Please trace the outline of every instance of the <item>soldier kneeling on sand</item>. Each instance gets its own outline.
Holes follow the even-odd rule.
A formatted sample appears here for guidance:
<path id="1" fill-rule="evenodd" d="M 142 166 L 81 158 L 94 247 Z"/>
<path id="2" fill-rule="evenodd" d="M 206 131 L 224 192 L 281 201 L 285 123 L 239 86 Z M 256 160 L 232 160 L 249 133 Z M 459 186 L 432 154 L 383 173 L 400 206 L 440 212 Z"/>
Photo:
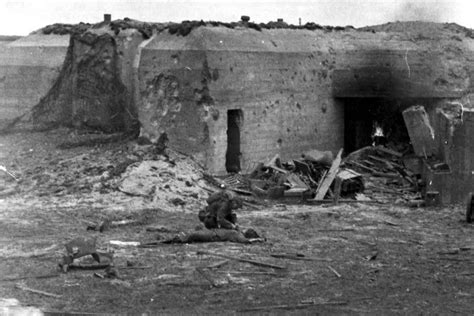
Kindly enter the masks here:
<path id="1" fill-rule="evenodd" d="M 224 185 L 221 185 L 222 190 L 218 192 L 211 194 L 207 200 L 208 206 L 201 210 L 198 215 L 201 222 L 203 222 L 206 228 L 211 229 L 215 229 L 217 228 L 238 230 L 237 219 L 236 213 L 232 211 L 241 208 L 243 204 L 241 199 L 232 192 L 228 190 L 226 190 Z"/>

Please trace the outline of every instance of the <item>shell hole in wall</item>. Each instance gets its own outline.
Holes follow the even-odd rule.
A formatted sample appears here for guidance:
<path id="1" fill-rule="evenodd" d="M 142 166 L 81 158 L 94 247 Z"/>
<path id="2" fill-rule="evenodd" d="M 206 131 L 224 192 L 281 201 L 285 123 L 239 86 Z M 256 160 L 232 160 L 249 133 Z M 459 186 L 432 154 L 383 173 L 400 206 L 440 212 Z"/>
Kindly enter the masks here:
<path id="1" fill-rule="evenodd" d="M 390 98 L 340 98 L 344 106 L 344 152 L 349 153 L 361 148 L 372 145 L 376 137 L 376 132 L 377 128 L 381 129 L 384 137 L 376 139 L 382 144 L 402 152 L 411 151 L 410 139 L 403 118 L 402 112 L 409 107 L 417 104 L 424 105 L 427 109 L 433 106 L 434 100 L 429 98 L 400 98 L 396 99 Z"/>
<path id="2" fill-rule="evenodd" d="M 241 132 L 243 121 L 243 111 L 239 109 L 232 109 L 227 111 L 227 142 L 226 161 L 225 166 L 227 172 L 232 173 L 236 173 L 241 171 Z"/>

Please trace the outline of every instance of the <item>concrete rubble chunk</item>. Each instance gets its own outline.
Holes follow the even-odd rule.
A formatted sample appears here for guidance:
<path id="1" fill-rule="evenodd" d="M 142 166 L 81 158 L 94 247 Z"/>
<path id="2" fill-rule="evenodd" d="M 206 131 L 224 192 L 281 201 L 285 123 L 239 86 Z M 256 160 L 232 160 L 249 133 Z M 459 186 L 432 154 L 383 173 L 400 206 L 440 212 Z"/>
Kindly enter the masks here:
<path id="1" fill-rule="evenodd" d="M 422 157 L 427 157 L 435 155 L 437 151 L 436 149 L 435 136 L 434 130 L 430 123 L 429 117 L 423 106 L 415 105 L 403 111 L 403 116 L 405 123 L 415 154 Z"/>

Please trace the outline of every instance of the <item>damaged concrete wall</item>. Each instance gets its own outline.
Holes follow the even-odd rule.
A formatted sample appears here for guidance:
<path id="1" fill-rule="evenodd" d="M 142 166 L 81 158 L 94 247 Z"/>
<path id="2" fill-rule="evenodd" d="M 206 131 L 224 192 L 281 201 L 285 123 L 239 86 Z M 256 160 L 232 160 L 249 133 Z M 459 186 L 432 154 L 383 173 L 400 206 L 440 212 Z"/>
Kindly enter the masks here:
<path id="1" fill-rule="evenodd" d="M 407 127 L 415 155 L 422 157 L 430 157 L 438 153 L 437 146 L 435 139 L 435 132 L 430 122 L 429 117 L 423 106 L 415 105 L 403 111 L 403 115 L 406 127 Z"/>
<path id="2" fill-rule="evenodd" d="M 0 129 L 13 119 L 22 115 L 30 111 L 50 89 L 59 74 L 63 61 L 64 61 L 69 43 L 69 35 L 54 35 L 32 34 L 16 41 L 4 44 L 0 46 Z"/>
<path id="3" fill-rule="evenodd" d="M 143 34 L 134 29 L 127 29 L 122 31 L 116 35 L 116 40 L 119 60 L 118 64 L 120 79 L 126 88 L 125 92 L 125 108 L 124 123 L 127 129 L 134 133 L 138 133 L 139 125 L 137 107 L 135 100 L 136 83 L 134 75 L 135 71 L 134 63 L 141 44 L 144 40 Z"/>
<path id="4" fill-rule="evenodd" d="M 471 136 L 474 135 L 474 109 L 467 108 L 463 108 L 460 103 L 447 103 L 444 107 L 437 110 L 437 119 L 434 123 L 436 136 L 436 140 L 438 145 L 438 158 L 449 166 L 449 170 L 437 170 L 433 168 L 427 163 L 425 167 L 425 175 L 427 186 L 427 191 L 439 192 L 439 202 L 443 204 L 449 204 L 464 201 L 469 193 L 474 191 L 474 143 Z"/>
<path id="5" fill-rule="evenodd" d="M 347 61 L 348 65 L 340 64 L 334 72 L 333 83 L 333 93 L 335 97 L 348 98 L 374 97 L 395 98 L 459 98 L 470 90 L 470 81 L 465 79 L 471 78 L 472 66 L 468 65 L 473 61 L 471 56 L 459 54 L 461 58 L 451 59 L 449 66 L 445 61 L 450 59 L 446 53 L 446 48 L 431 49 L 420 43 L 405 43 L 401 40 L 396 47 L 389 47 L 395 43 L 382 47 L 378 46 L 370 48 L 374 43 L 370 43 L 364 48 L 345 52 L 346 57 L 341 59 Z"/>
<path id="6" fill-rule="evenodd" d="M 138 128 L 137 114 L 133 96 L 134 87 L 133 74 L 133 63 L 139 45 L 143 39 L 143 35 L 133 28 L 115 32 L 106 25 L 100 28 L 92 28 L 82 32 L 76 32 L 72 35 L 66 58 L 60 74 L 51 90 L 38 104 L 33 111 L 33 118 L 36 127 L 48 128 L 58 126 L 70 126 L 92 128 L 108 132 L 123 131 L 134 133 Z"/>
<path id="7" fill-rule="evenodd" d="M 289 28 L 271 29 L 238 23 L 226 25 L 217 23 L 151 24 L 126 19 L 94 25 L 82 25 L 75 31 L 59 78 L 33 112 L 37 127 L 52 127 L 61 125 L 96 128 L 107 131 L 136 130 L 138 114 L 141 127 L 141 135 L 156 142 L 165 132 L 172 147 L 193 155 L 212 172 L 225 173 L 229 137 L 237 129 L 238 137 L 233 140 L 241 145 L 233 148 L 233 154 L 241 152 L 239 159 L 242 171 L 249 171 L 255 163 L 279 153 L 284 160 L 296 157 L 308 149 L 330 150 L 335 152 L 344 145 L 345 106 L 350 103 L 363 106 L 364 102 L 346 102 L 347 99 L 379 98 L 411 100 L 454 99 L 471 92 L 473 87 L 474 43 L 471 32 L 454 24 L 416 23 L 395 23 L 358 30 L 347 28 Z M 428 115 L 433 118 L 437 106 L 427 108 Z M 52 84 L 44 79 L 44 91 Z"/>
<path id="8" fill-rule="evenodd" d="M 472 90 L 472 78 L 474 71 L 474 43 L 471 30 L 455 24 L 424 22 L 396 22 L 363 28 L 367 32 L 359 32 L 339 39 L 347 42 L 343 55 L 333 73 L 333 93 L 335 97 L 376 97 L 399 98 L 458 98 Z"/>
<path id="9" fill-rule="evenodd" d="M 163 32 L 144 47 L 138 69 L 139 95 L 142 100 L 138 102 L 142 135 L 156 141 L 162 133 L 167 133 L 171 144 L 181 150 L 193 153 L 213 172 L 224 172 L 227 147 L 227 112 L 239 108 L 243 113 L 241 132 L 241 164 L 244 171 L 256 162 L 278 153 L 286 159 L 299 155 L 301 151 L 311 148 L 335 151 L 344 144 L 344 98 L 454 99 L 471 91 L 474 60 L 474 42 L 464 28 L 452 24 L 418 23 L 411 25 L 409 21 L 402 30 L 397 29 L 402 23 L 387 24 L 368 30 L 345 29 L 335 32 L 324 30 L 267 29 L 257 30 L 244 28 L 200 27 L 185 36 L 178 36 Z M 436 105 L 427 109 L 429 115 L 433 116 Z"/>
<path id="10" fill-rule="evenodd" d="M 466 107 L 459 101 L 445 102 L 436 109 L 436 115 L 434 119 L 429 119 L 422 106 L 414 106 L 403 112 L 414 149 L 422 159 L 423 167 L 422 177 L 426 184 L 427 196 L 435 197 L 437 203 L 445 205 L 464 201 L 468 193 L 474 191 L 474 142 L 472 142 L 472 136 L 474 132 L 474 109 Z M 428 147 L 431 151 L 425 151 Z"/>
<path id="11" fill-rule="evenodd" d="M 227 147 L 228 110 L 240 109 L 243 115 L 240 134 L 241 166 L 243 171 L 249 170 L 257 162 L 279 153 L 286 159 L 298 156 L 307 149 L 317 148 L 335 151 L 343 145 L 343 110 L 331 96 L 329 71 L 335 62 L 335 52 L 330 41 L 323 34 L 305 30 L 277 30 L 229 29 L 221 27 L 199 27 L 184 38 L 164 32 L 159 34 L 143 48 L 138 72 L 141 101 L 139 105 L 139 116 L 142 126 L 141 135 L 156 141 L 165 132 L 174 148 L 194 154 L 211 172 L 224 173 Z"/>

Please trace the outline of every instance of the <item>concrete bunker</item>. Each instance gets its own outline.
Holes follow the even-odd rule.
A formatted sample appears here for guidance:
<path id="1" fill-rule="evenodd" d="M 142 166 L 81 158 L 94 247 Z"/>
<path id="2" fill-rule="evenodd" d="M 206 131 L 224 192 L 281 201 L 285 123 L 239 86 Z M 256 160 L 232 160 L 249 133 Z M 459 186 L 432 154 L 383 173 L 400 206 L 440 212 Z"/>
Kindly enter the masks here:
<path id="1" fill-rule="evenodd" d="M 464 28 L 452 24 L 418 23 L 390 23 L 385 25 L 359 30 L 341 28 L 337 32 L 320 29 L 271 28 L 252 29 L 242 26 L 228 28 L 221 25 L 200 25 L 184 35 L 161 31 L 141 48 L 141 57 L 137 66 L 138 94 L 137 104 L 142 135 L 155 142 L 164 131 L 170 137 L 170 144 L 195 156 L 211 173 L 222 174 L 232 170 L 250 171 L 256 162 L 268 159 L 279 153 L 284 160 L 295 158 L 308 149 L 330 150 L 335 153 L 343 146 L 346 153 L 372 143 L 371 137 L 375 123 L 382 125 L 394 143 L 408 146 L 409 140 L 401 112 L 414 104 L 422 104 L 433 118 L 439 104 L 460 98 L 470 90 L 471 69 L 470 38 L 460 41 L 451 34 L 463 34 Z M 165 101 L 175 111 L 155 111 L 157 103 L 148 96 L 149 83 L 158 76 L 174 78 L 176 92 Z M 233 118 L 233 109 L 241 109 L 245 115 L 244 125 L 239 128 L 238 146 L 230 138 L 236 140 L 238 136 L 228 137 L 238 129 L 229 127 L 228 117 Z"/>
<path id="2" fill-rule="evenodd" d="M 244 27 L 228 28 L 220 26 L 201 26 L 183 37 L 164 32 L 158 34 L 142 47 L 138 69 L 138 110 L 142 136 L 154 141 L 165 131 L 174 147 L 192 155 L 213 174 L 224 174 L 232 170 L 239 170 L 243 173 L 249 173 L 259 161 L 266 160 L 278 153 L 284 159 L 293 158 L 312 148 L 322 148 L 336 152 L 343 144 L 343 111 L 330 94 L 330 80 L 329 71 L 334 68 L 336 52 L 323 33 L 305 29 L 267 29 L 257 30 Z M 154 77 L 174 78 L 176 89 L 172 97 L 163 92 L 164 102 L 149 93 Z M 157 105 L 161 102 L 181 105 L 179 107 L 169 106 L 169 111 L 164 111 Z"/>
<path id="3" fill-rule="evenodd" d="M 216 22 L 184 22 L 180 24 L 149 24 L 128 19 L 112 21 L 107 20 L 98 24 L 70 27 L 73 32 L 65 63 L 55 84 L 34 109 L 32 118 L 38 127 L 68 126 L 98 129 L 107 132 L 128 131 L 136 135 L 139 127 L 141 136 L 155 143 L 166 135 L 172 147 L 192 156 L 213 174 L 241 171 L 248 174 L 258 162 L 267 160 L 278 154 L 283 160 L 294 159 L 307 150 L 316 149 L 335 153 L 344 146 L 345 154 L 371 143 L 375 127 L 379 125 L 395 145 L 408 145 L 408 135 L 401 114 L 407 108 L 415 104 L 423 106 L 433 123 L 437 120 L 437 108 L 446 102 L 458 100 L 472 91 L 473 57 L 473 40 L 471 31 L 454 24 L 418 23 L 392 23 L 363 29 L 322 27 L 314 24 L 304 26 L 251 24 L 246 21 L 228 24 Z M 62 25 L 44 29 L 64 32 Z"/>

